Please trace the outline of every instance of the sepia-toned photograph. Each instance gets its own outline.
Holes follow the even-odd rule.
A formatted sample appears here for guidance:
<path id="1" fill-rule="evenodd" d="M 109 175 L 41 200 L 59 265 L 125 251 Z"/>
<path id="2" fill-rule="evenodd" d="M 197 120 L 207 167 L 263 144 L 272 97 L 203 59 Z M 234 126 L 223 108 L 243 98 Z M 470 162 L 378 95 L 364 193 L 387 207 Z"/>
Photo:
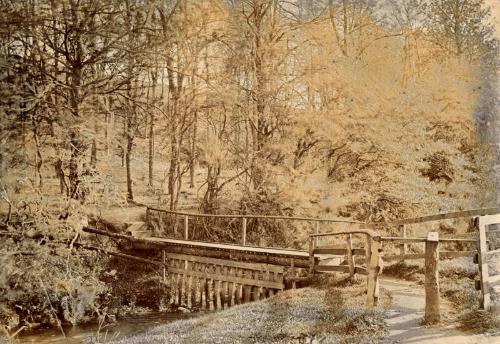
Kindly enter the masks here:
<path id="1" fill-rule="evenodd" d="M 500 344 L 500 0 L 0 0 L 0 344 L 492 344 Z"/>

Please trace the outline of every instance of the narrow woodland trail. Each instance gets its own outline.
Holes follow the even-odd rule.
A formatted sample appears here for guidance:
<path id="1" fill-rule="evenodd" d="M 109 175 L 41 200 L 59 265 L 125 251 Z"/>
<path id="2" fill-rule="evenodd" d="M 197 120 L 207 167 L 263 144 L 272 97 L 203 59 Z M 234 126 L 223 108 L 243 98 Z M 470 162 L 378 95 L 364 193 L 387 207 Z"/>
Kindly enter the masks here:
<path id="1" fill-rule="evenodd" d="M 427 327 L 420 324 L 424 316 L 425 300 L 424 288 L 411 282 L 387 278 L 381 279 L 381 286 L 391 292 L 393 300 L 392 306 L 388 312 L 386 320 L 389 326 L 389 335 L 381 342 L 386 344 L 407 343 L 421 343 L 425 344 L 436 343 L 464 344 L 489 343 L 500 343 L 500 336 L 495 336 L 475 335 L 462 332 L 451 326 L 433 327 Z M 452 306 L 442 301 L 442 310 L 445 317 L 452 310 Z"/>

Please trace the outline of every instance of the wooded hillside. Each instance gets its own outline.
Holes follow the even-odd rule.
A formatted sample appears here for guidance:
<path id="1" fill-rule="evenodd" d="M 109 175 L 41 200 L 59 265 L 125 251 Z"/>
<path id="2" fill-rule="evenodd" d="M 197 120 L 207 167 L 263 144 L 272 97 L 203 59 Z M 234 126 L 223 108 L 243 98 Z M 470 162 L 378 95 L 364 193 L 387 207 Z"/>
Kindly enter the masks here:
<path id="1" fill-rule="evenodd" d="M 128 206 L 134 201 L 168 209 L 225 214 L 257 214 L 318 217 L 340 217 L 371 222 L 496 205 L 499 188 L 498 41 L 494 39 L 489 9 L 482 0 L 50 0 L 0 0 L 0 203 L 3 241 L 0 247 L 0 319 L 8 331 L 21 325 L 55 320 L 45 298 L 53 299 L 65 321 L 76 323 L 96 311 L 100 316 L 116 304 L 136 305 L 133 291 L 108 292 L 117 277 L 96 252 L 75 254 L 74 245 L 89 217 L 95 219 L 116 211 L 115 217 L 137 215 Z M 306 231 L 285 226 L 266 232 L 266 241 L 294 240 Z M 148 293 L 146 304 L 159 289 L 157 281 L 147 280 L 139 289 Z"/>
<path id="2" fill-rule="evenodd" d="M 479 102 L 494 93 L 493 85 L 484 81 L 481 70 L 495 70 L 496 41 L 492 41 L 487 9 L 480 0 L 404 1 L 219 1 L 2 1 L 2 183 L 6 200 L 30 193 L 57 194 L 84 202 L 115 202 L 156 194 L 161 206 L 175 209 L 190 206 L 205 212 L 254 212 L 345 216 L 371 221 L 423 212 L 463 209 L 493 204 L 494 195 L 489 161 L 493 160 L 475 124 L 476 111 L 494 112 L 495 107 Z M 180 195 L 193 194 L 197 200 L 186 206 Z"/>

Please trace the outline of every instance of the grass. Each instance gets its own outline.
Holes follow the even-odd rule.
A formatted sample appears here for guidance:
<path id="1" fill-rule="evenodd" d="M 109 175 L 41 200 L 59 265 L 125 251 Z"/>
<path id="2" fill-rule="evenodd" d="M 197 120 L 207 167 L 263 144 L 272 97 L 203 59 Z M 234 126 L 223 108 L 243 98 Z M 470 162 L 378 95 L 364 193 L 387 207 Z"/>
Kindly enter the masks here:
<path id="1" fill-rule="evenodd" d="M 284 291 L 269 299 L 237 306 L 221 312 L 212 313 L 188 320 L 181 320 L 154 328 L 145 333 L 116 342 L 121 344 L 148 343 L 241 343 L 304 343 L 315 339 L 324 343 L 367 343 L 376 342 L 384 336 L 387 330 L 382 307 L 373 311 L 367 311 L 364 307 L 365 296 L 363 283 L 342 281 L 338 284 L 322 289 L 313 287 Z M 385 292 L 382 297 L 388 298 Z"/>
<path id="2" fill-rule="evenodd" d="M 468 310 L 462 313 L 459 318 L 459 327 L 461 330 L 468 331 L 476 333 L 491 333 L 500 332 L 500 317 L 496 314 L 476 308 L 477 309 Z"/>

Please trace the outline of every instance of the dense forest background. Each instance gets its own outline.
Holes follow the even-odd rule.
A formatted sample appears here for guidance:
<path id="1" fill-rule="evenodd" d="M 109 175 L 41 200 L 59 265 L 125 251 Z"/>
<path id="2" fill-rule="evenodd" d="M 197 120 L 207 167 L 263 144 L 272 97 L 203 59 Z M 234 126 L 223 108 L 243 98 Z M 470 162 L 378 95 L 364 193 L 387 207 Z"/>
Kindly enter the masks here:
<path id="1" fill-rule="evenodd" d="M 377 221 L 497 205 L 499 180 L 498 47 L 489 7 L 481 0 L 225 0 L 0 0 L 0 184 L 3 230 L 43 240 L 75 240 L 88 219 L 111 209 L 126 209 L 135 202 L 207 213 L 251 213 L 294 216 L 341 217 L 364 221 Z M 33 321 L 42 311 L 12 309 L 12 301 L 31 297 L 52 317 L 41 290 L 41 274 L 34 262 L 19 263 L 24 256 L 39 255 L 55 267 L 43 276 L 51 295 L 59 295 L 66 320 L 77 323 L 91 309 L 99 310 L 107 288 L 99 277 L 106 268 L 88 262 L 98 258 L 87 253 L 70 260 L 71 247 L 47 246 L 11 238 L 0 246 L 2 267 L 0 281 L 11 288 L 0 288 L 0 313 L 11 322 L 7 329 L 19 326 L 19 317 Z"/>

